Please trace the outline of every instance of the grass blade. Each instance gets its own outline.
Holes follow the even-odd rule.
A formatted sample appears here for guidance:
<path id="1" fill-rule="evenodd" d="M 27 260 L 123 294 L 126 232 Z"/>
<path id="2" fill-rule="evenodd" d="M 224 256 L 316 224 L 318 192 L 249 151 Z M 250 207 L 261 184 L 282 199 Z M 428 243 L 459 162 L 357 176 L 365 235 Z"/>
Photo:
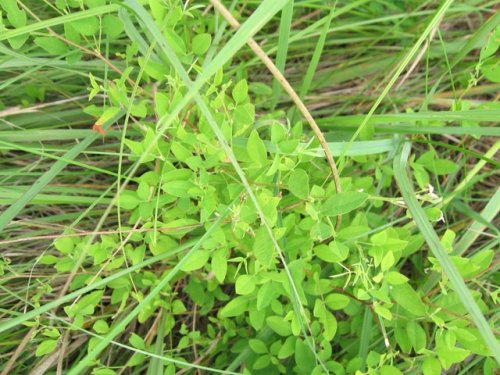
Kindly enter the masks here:
<path id="1" fill-rule="evenodd" d="M 293 12 L 294 0 L 290 0 L 287 4 L 282 10 L 279 28 L 279 32 L 278 47 L 276 61 L 276 66 L 281 73 L 284 73 L 288 51 L 289 39 L 291 27 Z M 279 95 L 281 90 L 281 86 L 278 80 L 274 79 L 272 87 L 272 101 L 271 108 L 274 109 L 277 103 Z"/>
<path id="2" fill-rule="evenodd" d="M 183 265 L 187 262 L 197 249 L 201 247 L 205 239 L 208 239 L 221 223 L 228 214 L 232 205 L 230 205 L 220 215 L 207 230 L 204 235 L 197 240 L 190 249 L 175 266 L 170 272 L 163 276 L 158 283 L 142 301 L 131 312 L 112 328 L 106 336 L 93 347 L 91 351 L 68 372 L 68 375 L 77 375 L 82 373 L 86 367 L 90 366 L 101 352 L 101 351 L 105 349 L 112 340 L 126 329 L 127 325 L 137 316 L 144 307 L 146 305 L 153 300 L 170 281 L 179 272 Z"/>
<path id="3" fill-rule="evenodd" d="M 465 308 L 470 314 L 491 353 L 500 365 L 500 346 L 488 323 L 468 289 L 462 277 L 441 244 L 439 239 L 428 219 L 423 209 L 417 199 L 406 171 L 407 162 L 411 147 L 411 143 L 407 142 L 401 148 L 394 160 L 394 174 L 404 200 L 417 226 L 424 237 L 433 255 L 438 261 L 440 265 Z"/>
<path id="4" fill-rule="evenodd" d="M 64 169 L 68 164 L 68 160 L 72 160 L 76 157 L 96 140 L 99 136 L 98 132 L 93 132 L 93 134 L 89 135 L 62 156 L 61 159 L 54 163 L 52 167 L 46 172 L 33 184 L 29 190 L 22 195 L 19 199 L 0 215 L 0 232 L 9 224 L 12 219 L 16 217 L 27 204 Z M 123 111 L 119 111 L 116 115 L 105 123 L 103 127 L 106 129 L 120 118 L 123 116 Z"/>
<path id="5" fill-rule="evenodd" d="M 48 28 L 66 23 L 70 23 L 75 21 L 100 15 L 115 12 L 119 10 L 120 6 L 116 4 L 111 4 L 109 5 L 101 6 L 90 9 L 61 16 L 38 22 L 11 30 L 4 32 L 0 35 L 0 41 L 1 41 L 26 34 L 31 34 L 36 31 Z"/>
<path id="6" fill-rule="evenodd" d="M 417 41 L 399 64 L 395 72 L 365 117 L 351 138 L 343 153 L 340 157 L 339 163 L 341 172 L 344 162 L 345 152 L 359 135 L 367 124 L 368 122 L 391 89 L 400 75 L 414 57 L 420 47 L 434 28 L 438 25 L 446 12 L 453 2 L 453 0 L 446 0 L 433 17 L 431 21 L 426 28 Z"/>
<path id="7" fill-rule="evenodd" d="M 336 2 L 327 17 L 325 24 L 323 26 L 322 31 L 319 37 L 317 42 L 310 62 L 300 89 L 299 94 L 300 99 L 303 100 L 305 96 L 309 90 L 320 59 L 322 54 L 327 35 L 330 28 L 331 22 L 335 14 Z M 296 107 L 293 107 L 292 112 L 291 119 L 291 123 L 294 124 L 298 120 L 298 116 L 296 113 Z"/>

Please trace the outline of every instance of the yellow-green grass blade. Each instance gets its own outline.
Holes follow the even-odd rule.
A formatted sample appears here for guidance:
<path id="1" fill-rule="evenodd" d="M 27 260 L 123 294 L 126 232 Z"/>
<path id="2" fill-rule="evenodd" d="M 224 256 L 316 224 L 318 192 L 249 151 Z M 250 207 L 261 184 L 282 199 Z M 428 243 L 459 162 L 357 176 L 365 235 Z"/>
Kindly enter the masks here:
<path id="1" fill-rule="evenodd" d="M 462 303 L 471 316 L 485 342 L 491 353 L 500 365 L 500 346 L 485 317 L 474 300 L 461 275 L 441 244 L 439 238 L 428 219 L 422 207 L 418 201 L 409 178 L 406 171 L 408 159 L 411 149 L 411 143 L 406 142 L 398 152 L 394 160 L 394 174 L 404 200 L 411 214 L 416 225 L 425 239 L 430 250 L 435 258 L 436 258 Z"/>

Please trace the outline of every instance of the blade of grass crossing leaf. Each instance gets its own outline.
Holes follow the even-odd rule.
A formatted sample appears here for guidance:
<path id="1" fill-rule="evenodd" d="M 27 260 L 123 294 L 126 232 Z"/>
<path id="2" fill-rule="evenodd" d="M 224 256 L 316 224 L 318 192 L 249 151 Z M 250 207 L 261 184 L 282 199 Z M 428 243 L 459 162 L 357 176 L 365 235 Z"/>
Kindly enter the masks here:
<path id="1" fill-rule="evenodd" d="M 324 24 L 320 35 L 317 42 L 310 62 L 300 89 L 299 94 L 300 99 L 303 100 L 309 90 L 320 59 L 322 54 L 327 35 L 335 12 L 337 1 L 330 11 Z M 292 109 L 291 119 L 291 123 L 294 124 L 298 120 L 298 116 L 296 107 L 294 106 Z"/>
<path id="2" fill-rule="evenodd" d="M 52 167 L 46 172 L 33 184 L 29 190 L 25 193 L 12 205 L 0 215 L 0 232 L 9 224 L 12 219 L 16 217 L 27 204 L 46 186 L 69 164 L 66 160 L 73 160 L 95 140 L 99 137 L 99 133 L 95 132 L 93 134 L 89 135 L 62 156 L 61 159 L 54 163 Z M 123 116 L 123 111 L 120 110 L 116 115 L 105 123 L 103 127 L 106 129 L 113 123 Z"/>
<path id="3" fill-rule="evenodd" d="M 283 265 L 291 286 L 293 306 L 299 308 L 296 312 L 298 318 L 301 322 L 303 317 L 307 316 L 302 305 L 299 302 L 298 293 L 291 274 L 288 268 L 281 249 L 275 238 L 272 230 L 266 220 L 263 209 L 260 206 L 245 176 L 243 171 L 239 165 L 234 154 L 212 115 L 207 105 L 201 98 L 197 92 L 194 96 L 196 102 L 219 141 L 226 154 L 230 160 L 255 207 L 263 225 L 264 226 Z M 189 89 L 188 93 L 192 91 L 194 86 L 199 79 L 193 84 L 178 58 L 171 47 L 169 46 L 161 32 L 152 20 L 149 14 L 134 0 L 126 0 L 127 5 L 135 12 L 153 38 L 152 42 L 155 42 L 172 65 L 183 82 Z M 314 344 L 307 340 L 306 341 L 319 362 L 324 368 L 324 365 L 318 357 L 314 348 Z M 304 331 L 304 335 L 312 340 L 315 340 Z M 306 321 L 310 334 L 312 332 Z M 287 2 L 284 0 L 282 6 Z M 252 17 L 258 12 L 256 10 Z M 265 1 L 261 6 L 265 6 Z M 249 21 L 242 26 L 243 28 Z M 203 71 L 200 76 L 204 75 Z M 216 62 L 217 56 L 214 60 Z"/>
<path id="4" fill-rule="evenodd" d="M 202 65 L 203 70 L 212 60 L 217 50 L 219 44 L 222 39 L 225 30 L 227 26 L 227 23 L 223 18 L 218 26 L 217 31 L 214 38 L 212 43 L 206 55 Z M 237 4 L 238 0 L 233 0 L 231 4 L 228 9 L 232 12 Z M 215 13 L 214 17 L 218 17 L 218 13 Z"/>
<path id="5" fill-rule="evenodd" d="M 284 268 L 289 281 L 292 293 L 291 297 L 295 311 L 308 345 L 320 364 L 325 368 L 324 364 L 318 356 L 314 347 L 314 339 L 312 335 L 312 331 L 307 322 L 303 317 L 307 317 L 303 306 L 299 301 L 298 292 L 293 280 L 291 273 L 286 263 L 283 253 L 265 216 L 264 211 L 260 206 L 255 195 L 250 186 L 233 152 L 204 100 L 197 93 L 194 98 L 197 104 L 220 143 L 236 172 L 256 209 L 257 213 L 273 244 L 274 250 L 277 253 Z M 173 50 L 168 44 L 160 30 L 156 26 L 147 12 L 142 8 L 136 5 L 135 0 L 129 0 L 126 2 L 132 6 L 153 38 L 152 42 L 157 43 L 159 47 L 177 72 L 184 84 L 191 90 L 193 85 L 187 73 L 184 69 L 179 59 Z M 304 320 L 310 334 L 310 337 L 303 328 Z"/>
<path id="6" fill-rule="evenodd" d="M 290 33 L 293 14 L 294 0 L 290 0 L 285 6 L 282 11 L 280 21 L 279 28 L 278 47 L 276 61 L 276 66 L 281 73 L 284 73 L 288 51 Z M 274 109 L 277 103 L 279 95 L 281 90 L 281 86 L 279 82 L 274 78 L 272 88 L 272 102 L 271 109 Z"/>
<path id="7" fill-rule="evenodd" d="M 120 334 L 124 332 L 128 325 L 144 308 L 147 304 L 151 302 L 180 270 L 184 264 L 188 261 L 198 248 L 202 246 L 205 240 L 209 238 L 222 222 L 230 210 L 231 204 L 219 216 L 207 230 L 203 236 L 197 240 L 191 248 L 182 258 L 158 283 L 142 301 L 128 314 L 107 333 L 108 334 L 91 349 L 83 359 L 78 362 L 68 373 L 68 375 L 77 375 L 82 373 L 86 367 L 90 366 L 101 352 L 105 349 L 112 340 Z"/>
<path id="8" fill-rule="evenodd" d="M 155 136 L 145 148 L 143 153 L 133 165 L 128 176 L 125 180 L 120 188 L 123 190 L 156 143 L 163 135 L 166 130 L 174 121 L 183 108 L 190 102 L 208 80 L 212 76 L 216 73 L 218 69 L 231 59 L 234 54 L 246 44 L 247 40 L 260 30 L 286 3 L 289 0 L 279 0 L 273 1 L 267 0 L 262 3 L 215 57 L 205 68 L 179 102 L 170 112 L 158 120 L 158 127 Z M 121 4 L 133 12 L 150 20 L 149 25 L 154 25 L 154 22 L 146 11 L 134 1 L 129 0 L 125 0 Z"/>
<path id="9" fill-rule="evenodd" d="M 471 316 L 486 344 L 491 353 L 500 365 L 500 346 L 485 317 L 474 300 L 463 279 L 456 267 L 442 246 L 438 237 L 416 197 L 416 195 L 406 172 L 407 163 L 411 147 L 411 143 L 407 142 L 402 147 L 394 160 L 394 174 L 404 200 L 416 224 L 427 243 L 434 257 L 436 258 L 462 303 Z"/>
<path id="10" fill-rule="evenodd" d="M 22 314 L 15 318 L 8 320 L 4 319 L 0 324 L 0 333 L 4 332 L 18 325 L 35 318 L 45 313 L 89 292 L 102 287 L 106 285 L 114 280 L 155 263 L 169 258 L 187 249 L 196 244 L 199 239 L 194 239 L 181 245 L 174 249 L 150 258 L 142 262 L 121 271 L 115 273 L 109 276 L 77 290 L 60 298 L 47 303 L 35 309 Z"/>
<path id="11" fill-rule="evenodd" d="M 487 226 L 483 220 L 489 223 L 491 223 L 497 216 L 500 211 L 500 189 L 497 189 L 493 197 L 488 202 L 479 215 L 483 219 L 481 220 L 474 220 L 464 233 L 461 239 L 457 243 L 451 254 L 454 255 L 459 256 L 465 253 L 469 248 L 483 232 Z M 422 288 L 423 292 L 427 293 L 433 289 L 438 283 L 440 279 L 441 275 L 433 271 L 429 276 Z M 496 228 L 492 223 L 491 225 L 496 229 Z"/>
<path id="12" fill-rule="evenodd" d="M 244 175 L 221 132 L 217 125 L 213 119 L 210 112 L 197 93 L 198 89 L 194 91 L 194 86 L 198 83 L 200 89 L 209 76 L 205 72 L 211 69 L 215 72 L 214 62 L 227 59 L 231 56 L 225 56 L 218 58 L 223 54 L 224 48 L 217 56 L 207 68 L 200 76 L 204 73 L 207 77 L 202 79 L 198 78 L 196 82 L 192 84 L 182 65 L 173 51 L 167 43 L 160 31 L 156 26 L 147 12 L 135 0 L 126 0 L 125 4 L 138 15 L 157 43 L 164 53 L 168 56 L 170 61 L 183 81 L 188 86 L 189 90 L 182 103 L 177 106 L 181 108 L 193 97 L 198 98 L 197 103 L 204 113 L 232 162 L 240 176 L 247 190 L 252 195 L 261 217 L 265 223 L 265 217 L 256 200 Z M 143 306 L 139 306 L 130 314 L 106 336 L 106 340 L 100 343 L 76 366 L 70 372 L 70 374 L 77 374 L 91 362 L 92 362 L 114 337 L 120 333 L 126 326 L 141 310 Z M 243 26 L 240 30 L 246 30 L 245 32 L 249 34 L 257 31 L 257 25 L 263 26 L 263 19 L 268 19 L 284 5 L 287 1 L 273 2 L 268 0 L 262 3 L 256 11 Z M 166 278 L 158 285 L 164 287 L 184 262 L 180 265 L 178 264 Z M 155 296 L 161 289 L 155 288 L 141 304 Z M 240 37 L 241 41 L 232 43 L 236 46 L 241 45 L 247 41 Z M 272 231 L 268 225 L 267 225 L 271 238 L 275 241 Z M 238 36 L 238 31 L 235 36 L 229 41 L 226 47 Z M 166 120 L 174 120 L 171 114 Z M 260 14 L 259 10 L 266 14 Z M 188 256 L 182 258 L 187 260 Z M 274 13 L 269 13 L 274 9 Z M 253 22 L 249 22 L 253 18 Z"/>
<path id="13" fill-rule="evenodd" d="M 436 13 L 427 27 L 413 46 L 400 63 L 392 77 L 363 120 L 346 146 L 345 150 L 339 159 L 339 174 L 342 170 L 345 162 L 345 152 L 359 135 L 366 125 L 371 117 L 374 113 L 395 83 L 398 78 L 413 58 L 422 44 L 426 39 L 430 33 L 440 22 L 446 12 L 453 2 L 453 0 L 446 0 Z"/>

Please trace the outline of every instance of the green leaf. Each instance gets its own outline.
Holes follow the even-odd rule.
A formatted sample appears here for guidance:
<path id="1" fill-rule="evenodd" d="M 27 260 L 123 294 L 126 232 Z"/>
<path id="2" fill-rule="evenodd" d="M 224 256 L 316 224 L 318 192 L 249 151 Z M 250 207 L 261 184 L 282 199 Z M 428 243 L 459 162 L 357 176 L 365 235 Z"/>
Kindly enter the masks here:
<path id="1" fill-rule="evenodd" d="M 395 271 L 387 272 L 384 276 L 384 278 L 389 284 L 394 285 L 398 285 L 406 283 L 409 279 L 405 276 L 400 273 Z"/>
<path id="2" fill-rule="evenodd" d="M 253 276 L 245 275 L 241 275 L 236 279 L 235 286 L 235 290 L 237 294 L 243 295 L 247 295 L 252 293 L 255 289 L 255 283 L 254 278 Z"/>
<path id="3" fill-rule="evenodd" d="M 242 79 L 237 83 L 233 89 L 232 94 L 234 101 L 238 104 L 242 103 L 247 99 L 248 95 L 248 85 L 246 80 Z"/>
<path id="4" fill-rule="evenodd" d="M 249 341 L 249 345 L 252 350 L 256 353 L 259 354 L 263 354 L 268 352 L 267 348 L 264 342 L 258 339 L 250 339 Z"/>
<path id="5" fill-rule="evenodd" d="M 394 255 L 392 251 L 390 251 L 382 258 L 381 265 L 381 269 L 383 272 L 389 269 L 395 262 L 395 260 Z"/>
<path id="6" fill-rule="evenodd" d="M 288 183 L 288 188 L 292 194 L 301 199 L 306 199 L 309 195 L 309 177 L 307 173 L 302 169 L 295 169 L 291 174 Z"/>
<path id="7" fill-rule="evenodd" d="M 324 331 L 323 335 L 326 340 L 331 341 L 334 337 L 337 331 L 337 329 L 338 325 L 337 320 L 333 314 L 327 311 L 326 311 L 322 320 Z"/>
<path id="8" fill-rule="evenodd" d="M 243 314 L 246 310 L 248 305 L 248 300 L 244 297 L 240 296 L 233 299 L 225 306 L 220 311 L 220 315 L 222 318 L 235 317 Z"/>
<path id="9" fill-rule="evenodd" d="M 94 331 L 99 334 L 104 334 L 108 332 L 109 330 L 109 326 L 107 322 L 105 320 L 99 319 L 94 323 L 93 328 Z"/>
<path id="10" fill-rule="evenodd" d="M 70 237 L 59 237 L 54 241 L 54 245 L 57 250 L 64 254 L 68 254 L 72 252 L 74 248 L 75 243 L 74 242 L 74 238 Z"/>
<path id="11" fill-rule="evenodd" d="M 299 370 L 298 373 L 305 374 L 310 374 L 316 365 L 316 362 L 314 354 L 311 350 L 305 343 L 297 339 L 295 347 L 295 362 Z"/>
<path id="12" fill-rule="evenodd" d="M 391 289 L 391 294 L 395 301 L 402 307 L 406 310 L 413 314 L 417 316 L 425 316 L 426 312 L 426 308 L 416 291 L 408 284 L 403 284 L 399 285 L 393 285 Z"/>
<path id="13" fill-rule="evenodd" d="M 494 64 L 486 64 L 482 66 L 481 71 L 485 77 L 486 78 L 491 82 L 500 83 L 500 65 L 498 62 Z"/>
<path id="14" fill-rule="evenodd" d="M 276 291 L 276 287 L 274 286 L 272 282 L 268 282 L 260 286 L 259 290 L 257 294 L 257 310 L 261 310 L 270 305 L 273 300 L 274 300 L 278 297 L 279 293 L 279 292 Z"/>
<path id="15" fill-rule="evenodd" d="M 15 28 L 19 28 L 26 25 L 27 21 L 27 16 L 25 11 L 18 8 L 15 0 L 3 0 L 2 3 L 3 8 L 7 11 L 7 18 L 11 24 Z"/>
<path id="16" fill-rule="evenodd" d="M 54 37 L 39 37 L 34 39 L 34 43 L 49 53 L 53 55 L 62 55 L 68 52 L 68 49 L 66 44 L 60 40 Z"/>
<path id="17" fill-rule="evenodd" d="M 391 321 L 393 317 L 393 316 L 389 309 L 386 308 L 379 304 L 375 304 L 374 309 L 375 312 L 382 317 L 389 321 Z"/>
<path id="18" fill-rule="evenodd" d="M 86 36 L 91 36 L 95 34 L 99 31 L 100 23 L 98 18 L 96 17 L 86 17 L 88 18 L 74 20 L 73 22 L 73 26 L 81 35 Z"/>
<path id="19" fill-rule="evenodd" d="M 342 215 L 350 212 L 356 209 L 362 205 L 368 199 L 369 195 L 363 192 L 356 192 L 346 192 L 337 194 L 327 199 L 324 203 L 322 207 L 322 213 L 328 216 L 333 216 Z"/>
<path id="20" fill-rule="evenodd" d="M 173 196 L 181 198 L 188 198 L 190 197 L 189 190 L 193 187 L 193 183 L 189 181 L 183 181 L 185 180 L 181 181 L 170 181 L 164 184 L 163 186 L 163 190 L 167 193 Z"/>
<path id="21" fill-rule="evenodd" d="M 123 23 L 121 19 L 113 15 L 106 15 L 103 17 L 102 24 L 103 32 L 111 39 L 116 39 L 123 32 L 124 28 L 124 27 Z"/>
<path id="22" fill-rule="evenodd" d="M 192 47 L 193 51 L 196 55 L 201 56 L 205 54 L 209 48 L 211 44 L 212 38 L 210 34 L 206 33 L 202 33 L 195 36 L 192 41 Z"/>
<path id="23" fill-rule="evenodd" d="M 129 210 L 131 210 L 137 207 L 141 202 L 136 192 L 125 190 L 120 194 L 118 202 L 120 207 Z"/>
<path id="24" fill-rule="evenodd" d="M 253 246 L 253 252 L 256 258 L 262 265 L 266 266 L 270 266 L 271 262 L 274 258 L 274 247 L 268 232 L 264 226 L 261 226 L 256 232 L 255 238 Z"/>
<path id="25" fill-rule="evenodd" d="M 258 166 L 262 166 L 266 164 L 267 158 L 267 151 L 264 142 L 261 140 L 257 131 L 253 130 L 250 135 L 247 142 L 246 148 L 251 160 L 255 162 Z"/>
<path id="26" fill-rule="evenodd" d="M 208 260 L 210 255 L 209 251 L 205 250 L 196 250 L 192 255 L 184 264 L 181 268 L 182 271 L 187 272 L 193 271 L 201 268 L 206 264 Z"/>
<path id="27" fill-rule="evenodd" d="M 341 262 L 347 258 L 349 252 L 349 248 L 340 242 L 336 241 L 333 241 L 328 244 L 330 245 L 321 244 L 317 246 L 313 249 L 314 253 L 321 259 L 326 262 L 333 263 Z"/>
<path id="28" fill-rule="evenodd" d="M 350 301 L 349 297 L 346 296 L 342 294 L 334 293 L 330 293 L 325 299 L 325 304 L 332 310 L 340 310 L 344 309 L 348 305 Z"/>
<path id="29" fill-rule="evenodd" d="M 267 354 L 258 358 L 253 365 L 253 369 L 256 370 L 261 370 L 267 368 L 271 362 L 271 356 Z"/>
<path id="30" fill-rule="evenodd" d="M 51 353 L 57 346 L 58 340 L 53 339 L 49 339 L 43 341 L 37 346 L 35 354 L 38 357 Z"/>
<path id="31" fill-rule="evenodd" d="M 426 348 L 426 335 L 425 331 L 419 324 L 414 321 L 408 321 L 407 323 L 406 330 L 409 340 L 416 353 L 417 353 L 422 349 Z"/>
<path id="32" fill-rule="evenodd" d="M 439 360 L 435 358 L 431 357 L 426 357 L 423 362 L 422 365 L 422 371 L 424 375 L 430 375 L 441 374 L 441 366 Z"/>
<path id="33" fill-rule="evenodd" d="M 292 334 L 291 325 L 290 327 L 290 322 L 284 320 L 284 318 L 280 316 L 270 316 L 266 318 L 266 322 L 269 327 L 280 336 L 286 337 Z"/>
<path id="34" fill-rule="evenodd" d="M 130 344 L 135 348 L 143 350 L 146 350 L 146 345 L 143 338 L 138 335 L 134 333 L 132 333 L 129 339 Z"/>
<path id="35" fill-rule="evenodd" d="M 225 256 L 226 250 L 224 249 L 218 249 L 212 256 L 211 266 L 215 276 L 219 283 L 223 283 L 224 280 L 227 272 L 227 261 L 226 254 Z"/>

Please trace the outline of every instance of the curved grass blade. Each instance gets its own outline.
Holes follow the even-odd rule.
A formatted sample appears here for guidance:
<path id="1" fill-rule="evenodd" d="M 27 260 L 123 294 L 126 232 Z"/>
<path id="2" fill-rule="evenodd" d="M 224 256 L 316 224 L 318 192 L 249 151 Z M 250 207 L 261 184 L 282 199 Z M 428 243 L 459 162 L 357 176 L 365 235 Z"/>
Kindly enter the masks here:
<path id="1" fill-rule="evenodd" d="M 418 201 L 406 171 L 407 163 L 411 148 L 411 143 L 407 142 L 400 149 L 394 160 L 394 174 L 404 200 L 417 226 L 424 237 L 433 255 L 438 261 L 440 265 L 465 308 L 470 314 L 473 321 L 476 325 L 491 353 L 500 365 L 500 346 L 488 323 L 468 289 L 462 277 L 448 255 L 443 248 L 437 235 L 429 221 L 423 209 Z"/>

